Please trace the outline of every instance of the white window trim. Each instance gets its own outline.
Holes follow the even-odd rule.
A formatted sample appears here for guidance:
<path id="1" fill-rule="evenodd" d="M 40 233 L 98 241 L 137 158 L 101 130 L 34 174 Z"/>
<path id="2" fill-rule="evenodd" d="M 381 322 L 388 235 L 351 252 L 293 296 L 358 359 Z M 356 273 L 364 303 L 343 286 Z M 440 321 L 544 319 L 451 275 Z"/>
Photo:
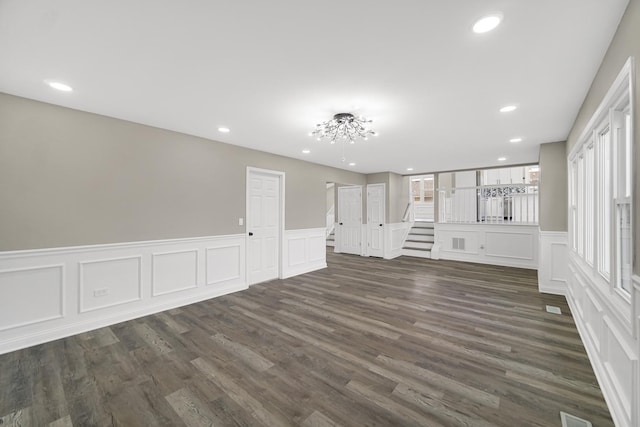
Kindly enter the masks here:
<path id="1" fill-rule="evenodd" d="M 594 245 L 593 264 L 588 263 L 583 250 L 581 255 L 578 247 L 573 249 L 573 242 L 577 240 L 574 235 L 576 231 L 584 233 L 584 230 L 577 230 L 576 226 L 581 224 L 574 224 L 572 209 L 579 209 L 579 204 L 576 193 L 580 186 L 574 181 L 574 177 L 580 180 L 585 178 L 577 176 L 577 165 L 579 157 L 586 155 L 586 149 L 592 142 L 596 144 L 594 172 L 599 180 L 599 132 L 604 128 L 602 123 L 607 123 L 610 127 L 613 122 L 613 110 L 621 111 L 621 106 L 628 103 L 629 114 L 633 117 L 635 108 L 634 101 L 634 58 L 629 57 L 616 79 L 582 132 L 577 144 L 573 147 L 568 156 L 568 169 L 571 175 L 568 183 L 569 191 L 569 240 L 573 257 L 579 261 L 584 272 L 589 272 L 600 291 L 613 297 L 612 303 L 628 310 L 631 304 L 631 294 L 617 285 L 617 270 L 618 257 L 615 252 L 616 248 L 615 206 L 613 181 L 610 185 L 611 206 L 610 219 L 610 238 L 611 242 L 610 255 L 610 273 L 607 281 L 599 271 L 599 255 L 597 249 L 600 245 L 598 240 L 599 234 L 596 227 L 594 235 Z M 610 167 L 613 167 L 613 138 L 610 143 L 611 151 L 610 156 Z M 600 220 L 600 213 L 595 211 L 594 222 L 598 228 Z M 595 201 L 598 202 L 598 183 L 595 183 Z M 633 139 L 634 132 L 632 120 L 630 134 Z M 631 140 L 633 154 L 635 147 L 635 141 Z M 586 186 L 582 184 L 583 192 Z M 633 260 L 633 245 L 631 256 Z M 633 210 L 630 215 L 633 219 Z M 631 232 L 633 236 L 633 223 Z"/>

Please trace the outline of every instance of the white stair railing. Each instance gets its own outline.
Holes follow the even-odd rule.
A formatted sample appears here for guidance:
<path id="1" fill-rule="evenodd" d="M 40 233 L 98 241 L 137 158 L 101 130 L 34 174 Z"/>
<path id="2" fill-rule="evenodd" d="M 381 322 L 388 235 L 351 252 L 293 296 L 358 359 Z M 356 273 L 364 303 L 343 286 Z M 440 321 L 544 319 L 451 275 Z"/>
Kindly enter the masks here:
<path id="1" fill-rule="evenodd" d="M 402 220 L 402 222 L 411 222 L 412 204 L 413 203 L 408 203 L 403 215 Z"/>
<path id="2" fill-rule="evenodd" d="M 327 212 L 326 215 L 326 237 L 327 237 L 333 232 L 335 225 L 335 210 L 333 205 Z"/>
<path id="3" fill-rule="evenodd" d="M 438 190 L 439 212 L 439 222 L 446 223 L 524 224 L 538 224 L 539 208 L 538 185 L 534 184 L 508 184 L 506 185 L 491 185 Z"/>

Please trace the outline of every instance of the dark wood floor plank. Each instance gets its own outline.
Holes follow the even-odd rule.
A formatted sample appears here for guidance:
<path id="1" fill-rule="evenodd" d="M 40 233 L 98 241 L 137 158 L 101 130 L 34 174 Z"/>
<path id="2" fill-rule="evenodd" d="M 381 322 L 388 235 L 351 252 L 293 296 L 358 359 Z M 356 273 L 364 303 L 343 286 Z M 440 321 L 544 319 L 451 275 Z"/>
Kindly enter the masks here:
<path id="1" fill-rule="evenodd" d="M 563 410 L 593 422 L 594 426 L 614 426 L 564 297 L 538 294 L 536 271 L 494 266 L 403 257 L 391 261 L 327 253 L 328 268 L 308 274 L 251 286 L 250 290 L 175 309 L 0 356 L 0 417 L 3 425 L 100 426 L 160 425 L 165 426 L 280 426 L 301 425 L 307 427 L 362 426 L 524 426 L 543 427 L 560 426 L 559 412 Z M 562 316 L 546 313 L 546 304 L 560 307 Z"/>

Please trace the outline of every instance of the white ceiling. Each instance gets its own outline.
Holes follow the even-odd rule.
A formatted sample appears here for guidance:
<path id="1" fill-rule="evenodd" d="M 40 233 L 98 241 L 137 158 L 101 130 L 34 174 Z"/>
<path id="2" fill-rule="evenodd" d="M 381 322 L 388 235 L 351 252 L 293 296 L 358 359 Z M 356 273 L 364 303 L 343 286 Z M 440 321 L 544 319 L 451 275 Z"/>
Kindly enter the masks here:
<path id="1" fill-rule="evenodd" d="M 394 1 L 334 0 L 311 2 L 296 0 L 248 1 L 216 0 L 172 1 L 0 0 L 0 91 L 318 163 L 366 173 L 388 171 L 406 174 L 409 166 L 417 173 L 498 165 L 497 157 L 508 157 L 504 165 L 537 162 L 540 143 L 565 140 L 629 0 L 398 0 Z M 307 135 L 314 125 L 338 112 L 354 112 L 373 119 L 380 136 L 347 147 L 346 158 L 357 166 L 353 167 L 341 162 L 340 148 L 316 141 Z M 470 30 L 477 18 L 501 10 L 505 21 L 494 31 L 480 36 Z M 42 82 L 46 79 L 64 81 L 75 89 L 70 93 L 57 92 Z M 516 102 L 520 109 L 508 114 L 498 113 L 499 107 Z M 232 128 L 228 135 L 217 132 L 219 125 Z M 525 140 L 517 145 L 507 141 L 520 135 Z"/>

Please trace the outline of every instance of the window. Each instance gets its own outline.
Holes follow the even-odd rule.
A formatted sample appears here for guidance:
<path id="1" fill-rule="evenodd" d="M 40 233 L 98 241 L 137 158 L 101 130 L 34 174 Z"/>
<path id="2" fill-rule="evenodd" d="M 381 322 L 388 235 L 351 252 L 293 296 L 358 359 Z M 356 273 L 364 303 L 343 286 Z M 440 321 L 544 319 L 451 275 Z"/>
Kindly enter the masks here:
<path id="1" fill-rule="evenodd" d="M 585 271 L 591 271 L 593 281 L 599 281 L 603 288 L 608 286 L 629 303 L 632 286 L 633 233 L 632 227 L 633 209 L 633 141 L 631 93 L 631 61 L 628 61 L 613 87 L 606 96 L 580 140 L 569 156 L 569 193 L 570 246 L 576 262 L 583 261 Z"/>
<path id="2" fill-rule="evenodd" d="M 614 198 L 615 223 L 616 273 L 616 287 L 629 294 L 631 290 L 632 261 L 631 256 L 632 251 L 631 218 L 631 195 L 632 190 L 631 183 L 632 178 L 631 121 L 630 110 L 627 105 L 623 111 L 615 111 L 613 115 L 614 137 L 615 193 Z"/>
<path id="3" fill-rule="evenodd" d="M 607 121 L 599 131 L 597 136 L 599 149 L 598 152 L 598 194 L 597 199 L 598 211 L 598 272 L 608 281 L 610 277 L 611 253 L 611 179 L 610 132 Z"/>
<path id="4" fill-rule="evenodd" d="M 585 213 L 584 192 L 584 156 L 581 155 L 578 159 L 577 166 L 577 192 L 576 196 L 577 202 L 577 251 L 580 256 L 584 255 L 584 217 Z"/>
<path id="5" fill-rule="evenodd" d="M 578 194 L 577 185 L 578 181 L 577 174 L 577 161 L 575 160 L 570 163 L 570 206 L 569 206 L 571 225 L 571 248 L 575 251 L 577 251 L 578 244 L 577 241 L 578 237 L 577 214 L 577 192 Z"/>
<path id="6" fill-rule="evenodd" d="M 594 219 L 595 213 L 595 187 L 594 183 L 595 177 L 595 164 L 594 143 L 587 147 L 585 154 L 585 173 L 584 178 L 585 194 L 584 231 L 584 249 L 585 259 L 589 265 L 593 266 L 594 254 L 595 223 Z"/>

